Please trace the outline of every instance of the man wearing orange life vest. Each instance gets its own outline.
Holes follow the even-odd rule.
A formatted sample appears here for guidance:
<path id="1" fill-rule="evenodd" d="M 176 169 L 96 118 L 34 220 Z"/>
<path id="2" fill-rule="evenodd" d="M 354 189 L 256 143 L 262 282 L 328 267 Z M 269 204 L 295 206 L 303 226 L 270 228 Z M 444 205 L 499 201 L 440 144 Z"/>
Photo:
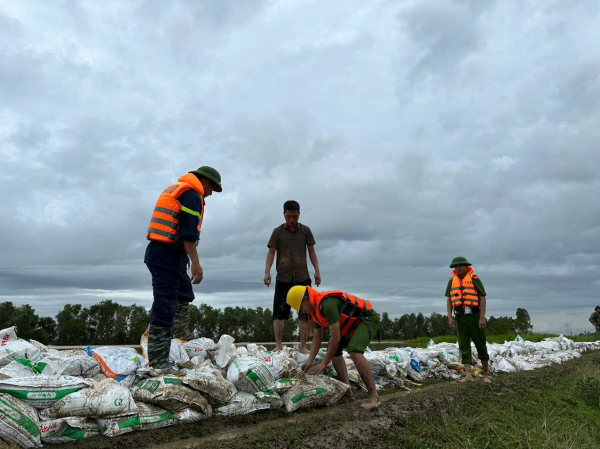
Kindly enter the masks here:
<path id="1" fill-rule="evenodd" d="M 461 354 L 461 361 L 464 365 L 465 377 L 457 382 L 474 382 L 471 371 L 472 356 L 471 351 L 471 339 L 477 350 L 479 358 L 482 362 L 484 382 L 490 383 L 488 364 L 489 356 L 487 351 L 485 331 L 486 323 L 485 315 L 486 309 L 486 294 L 483 284 L 465 257 L 455 257 L 449 267 L 454 269 L 446 290 L 447 302 L 447 310 L 450 328 L 457 330 L 459 347 Z M 455 318 L 451 317 L 454 310 Z"/>
<path id="2" fill-rule="evenodd" d="M 306 313 L 313 322 L 315 328 L 309 358 L 301 368 L 311 374 L 316 375 L 323 372 L 331 360 L 340 380 L 349 385 L 349 380 L 345 361 L 342 355 L 344 348 L 348 351 L 369 393 L 369 401 L 361 406 L 366 409 L 376 408 L 381 405 L 377 392 L 371 368 L 363 354 L 371 339 L 377 333 L 380 323 L 380 316 L 371 306 L 370 302 L 349 294 L 339 291 L 333 291 L 320 293 L 309 286 L 297 286 L 291 288 L 287 294 L 287 303 L 298 312 Z M 331 336 L 329 341 L 328 348 L 323 361 L 316 365 L 312 365 L 321 346 L 323 332 L 323 328 L 328 328 Z"/>
<path id="3" fill-rule="evenodd" d="M 168 373 L 174 372 L 169 363 L 171 337 L 186 340 L 195 338 L 189 330 L 189 304 L 194 298 L 192 284 L 199 284 L 203 278 L 203 272 L 196 249 L 199 239 L 204 212 L 205 198 L 211 195 L 213 191 L 222 192 L 221 176 L 214 168 L 203 166 L 179 178 L 178 182 L 165 189 L 159 197 L 153 212 L 147 233 L 148 244 L 144 261 L 151 273 L 154 299 L 152 307 L 150 325 L 148 329 L 148 357 L 150 366 Z M 187 272 L 187 268 L 191 260 L 191 280 Z"/>

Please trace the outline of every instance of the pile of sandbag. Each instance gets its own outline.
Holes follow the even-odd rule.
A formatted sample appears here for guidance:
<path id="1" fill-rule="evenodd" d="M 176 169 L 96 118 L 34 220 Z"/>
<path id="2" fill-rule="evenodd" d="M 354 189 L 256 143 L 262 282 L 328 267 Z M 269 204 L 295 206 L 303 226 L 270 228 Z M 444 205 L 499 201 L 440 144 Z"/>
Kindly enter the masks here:
<path id="1" fill-rule="evenodd" d="M 235 416 L 284 407 L 288 411 L 330 405 L 340 400 L 352 387 L 366 391 L 366 387 L 349 353 L 343 352 L 350 385 L 340 382 L 331 362 L 320 376 L 306 375 L 301 368 L 309 356 L 287 348 L 275 353 L 255 344 L 236 347 L 232 336 L 222 335 L 217 343 L 207 337 L 186 341 L 172 339 L 169 360 L 185 374 L 180 377 L 168 376 L 148 366 L 146 333 L 141 337 L 142 355 L 132 348 L 108 346 L 65 351 L 55 350 L 33 340 L 27 341 L 17 338 L 17 328 L 0 330 L 0 441 L 24 447 L 38 447 L 46 443 L 63 443 L 101 435 L 114 437 L 130 432 L 196 422 L 215 416 Z M 387 348 L 381 351 L 366 350 L 364 355 L 373 373 L 377 389 L 400 388 L 422 382 L 428 377 L 443 379 L 458 379 L 464 371 L 457 343 L 431 343 L 425 348 Z M 536 343 L 517 337 L 515 341 L 488 345 L 491 372 L 527 371 L 580 357 L 581 352 L 600 348 L 600 342 L 576 343 L 562 335 Z M 481 372 L 477 351 L 473 346 L 472 372 L 475 377 Z M 327 350 L 322 347 L 312 365 L 322 362 Z"/>

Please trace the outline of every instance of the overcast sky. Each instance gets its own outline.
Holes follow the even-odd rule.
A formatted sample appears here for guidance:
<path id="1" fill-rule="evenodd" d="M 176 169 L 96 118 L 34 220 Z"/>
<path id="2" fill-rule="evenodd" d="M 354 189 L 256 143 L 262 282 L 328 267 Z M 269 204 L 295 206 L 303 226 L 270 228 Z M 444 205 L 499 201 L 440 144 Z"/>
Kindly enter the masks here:
<path id="1" fill-rule="evenodd" d="M 593 330 L 587 320 L 600 298 L 600 126 L 600 3 L 596 1 L 486 1 L 242 0 L 63 2 L 0 0 L 0 187 L 3 191 L 0 218 L 0 301 L 31 304 L 40 315 L 54 315 L 66 303 L 90 305 L 105 299 L 151 306 L 151 277 L 143 262 L 146 229 L 158 194 L 183 174 L 202 165 L 212 165 L 222 173 L 223 193 L 208 197 L 199 252 L 205 280 L 195 288 L 196 300 L 216 306 L 272 307 L 273 290 L 262 283 L 268 239 L 274 227 L 283 222 L 282 203 L 293 198 L 301 203 L 301 221 L 313 230 L 325 290 L 341 289 L 371 300 L 378 311 L 391 314 L 445 312 L 445 291 L 451 258 L 462 254 L 472 262 L 488 292 L 488 315 L 514 315 L 517 306 L 527 308 L 537 331 L 564 331 L 564 323 L 572 323 L 574 331 Z"/>

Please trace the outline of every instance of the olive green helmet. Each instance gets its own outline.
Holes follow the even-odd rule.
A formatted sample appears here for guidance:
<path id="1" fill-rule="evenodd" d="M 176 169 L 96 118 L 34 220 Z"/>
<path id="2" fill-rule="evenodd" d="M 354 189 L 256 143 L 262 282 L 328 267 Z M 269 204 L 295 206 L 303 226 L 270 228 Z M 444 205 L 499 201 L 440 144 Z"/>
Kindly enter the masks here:
<path id="1" fill-rule="evenodd" d="M 219 172 L 215 169 L 211 167 L 207 166 L 202 166 L 197 169 L 188 173 L 193 173 L 198 175 L 203 176 L 214 182 L 217 188 L 213 189 L 217 192 L 222 192 L 221 180 L 221 176 Z"/>
<path id="2" fill-rule="evenodd" d="M 452 261 L 450 265 L 450 268 L 452 268 L 456 265 L 464 265 L 471 266 L 472 264 L 468 262 L 466 258 L 459 256 L 460 257 L 455 257 Z"/>

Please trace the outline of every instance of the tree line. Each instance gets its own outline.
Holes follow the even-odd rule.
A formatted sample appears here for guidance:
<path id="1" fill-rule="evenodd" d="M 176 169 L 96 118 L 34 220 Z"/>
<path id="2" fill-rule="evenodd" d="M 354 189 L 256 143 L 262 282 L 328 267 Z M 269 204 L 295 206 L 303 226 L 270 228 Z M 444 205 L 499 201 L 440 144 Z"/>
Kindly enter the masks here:
<path id="1" fill-rule="evenodd" d="M 140 305 L 124 306 L 109 299 L 88 307 L 77 304 L 67 304 L 57 313 L 56 317 L 39 317 L 30 305 L 15 306 L 12 302 L 0 302 L 0 329 L 14 326 L 18 326 L 18 337 L 26 339 L 33 339 L 45 344 L 64 345 L 118 345 L 139 344 L 140 338 L 147 328 L 150 318 L 150 312 Z M 228 307 L 221 309 L 205 304 L 195 305 L 191 303 L 190 308 L 190 330 L 200 337 L 208 337 L 216 341 L 223 334 L 229 334 L 239 342 L 274 342 L 273 323 L 273 315 L 270 309 L 256 308 Z M 420 313 L 405 314 L 392 320 L 387 312 L 381 314 L 380 336 L 381 340 L 405 340 L 423 337 L 431 337 L 456 334 L 449 326 L 447 316 L 434 312 L 427 316 Z M 529 314 L 523 307 L 516 310 L 516 318 L 491 316 L 488 320 L 488 333 L 497 335 L 517 332 L 525 335 L 533 330 Z M 298 318 L 285 324 L 284 341 L 297 341 L 298 329 Z"/>

